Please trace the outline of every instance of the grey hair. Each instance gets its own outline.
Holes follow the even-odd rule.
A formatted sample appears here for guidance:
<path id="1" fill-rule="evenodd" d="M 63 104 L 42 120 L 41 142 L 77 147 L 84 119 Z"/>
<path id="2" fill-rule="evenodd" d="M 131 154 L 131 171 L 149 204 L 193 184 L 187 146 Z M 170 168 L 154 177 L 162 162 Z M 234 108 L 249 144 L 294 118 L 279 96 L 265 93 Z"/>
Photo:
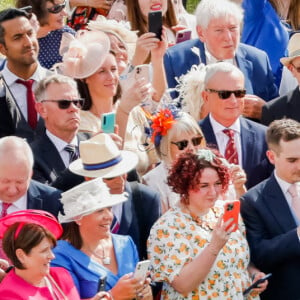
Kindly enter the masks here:
<path id="1" fill-rule="evenodd" d="M 219 73 L 239 73 L 244 79 L 244 75 L 239 68 L 238 68 L 232 64 L 227 62 L 216 62 L 218 63 L 211 64 L 206 66 L 206 73 L 204 79 L 204 87 L 206 88 L 209 83 L 214 76 Z"/>
<path id="2" fill-rule="evenodd" d="M 34 161 L 34 159 L 32 151 L 29 145 L 26 141 L 25 139 L 15 136 L 8 136 L 0 139 L 0 160 L 5 159 L 6 156 L 17 151 L 21 151 L 25 156 L 31 170 L 32 170 Z"/>
<path id="3" fill-rule="evenodd" d="M 204 29 L 208 28 L 208 25 L 212 19 L 228 17 L 229 16 L 234 16 L 240 25 L 243 19 L 243 9 L 237 4 L 229 0 L 201 0 L 196 9 L 195 15 L 196 17 L 197 25 Z"/>
<path id="4" fill-rule="evenodd" d="M 79 98 L 79 95 L 76 81 L 73 79 L 67 76 L 59 74 L 54 74 L 49 76 L 48 76 L 41 80 L 38 84 L 34 91 L 36 101 L 39 102 L 46 99 L 46 90 L 49 85 L 54 83 L 61 84 L 67 84 L 69 85 L 77 91 Z"/>

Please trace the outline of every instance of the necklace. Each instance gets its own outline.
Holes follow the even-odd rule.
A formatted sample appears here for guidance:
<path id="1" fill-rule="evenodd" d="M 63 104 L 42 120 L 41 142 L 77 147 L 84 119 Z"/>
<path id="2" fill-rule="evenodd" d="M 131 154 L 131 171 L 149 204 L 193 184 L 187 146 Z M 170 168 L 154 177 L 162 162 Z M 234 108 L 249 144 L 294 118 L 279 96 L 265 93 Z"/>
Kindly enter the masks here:
<path id="1" fill-rule="evenodd" d="M 91 249 L 87 246 L 85 246 L 90 253 L 91 253 L 99 259 L 101 259 L 104 265 L 110 265 L 111 263 L 111 259 L 109 255 L 107 256 L 106 256 L 104 248 L 102 244 L 100 242 L 99 245 L 101 248 L 103 255 L 100 255 Z"/>

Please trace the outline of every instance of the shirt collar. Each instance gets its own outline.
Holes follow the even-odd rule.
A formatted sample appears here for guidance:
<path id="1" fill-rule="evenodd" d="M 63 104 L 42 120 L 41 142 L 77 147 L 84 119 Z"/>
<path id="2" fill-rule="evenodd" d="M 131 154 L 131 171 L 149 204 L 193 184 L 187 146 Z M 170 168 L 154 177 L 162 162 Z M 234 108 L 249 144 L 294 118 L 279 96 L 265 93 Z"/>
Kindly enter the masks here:
<path id="1" fill-rule="evenodd" d="M 78 145 L 78 139 L 76 135 L 70 143 L 68 143 L 59 138 L 51 133 L 50 131 L 46 130 L 46 134 L 56 147 L 59 152 L 63 151 L 66 145 L 67 146 L 69 144 L 73 145 L 77 147 Z"/>
<path id="2" fill-rule="evenodd" d="M 241 131 L 240 118 L 236 118 L 238 119 L 229 127 L 225 127 L 221 124 L 215 120 L 211 114 L 209 114 L 209 118 L 214 132 L 215 134 L 221 132 L 223 132 L 224 129 L 231 129 L 240 134 Z"/>
<path id="3" fill-rule="evenodd" d="M 234 65 L 235 64 L 234 61 L 235 61 L 234 58 L 229 59 L 219 60 L 212 55 L 208 50 L 206 46 L 206 44 L 204 44 L 205 53 L 206 59 L 206 64 L 211 64 L 216 63 L 222 61 L 230 63 Z"/>

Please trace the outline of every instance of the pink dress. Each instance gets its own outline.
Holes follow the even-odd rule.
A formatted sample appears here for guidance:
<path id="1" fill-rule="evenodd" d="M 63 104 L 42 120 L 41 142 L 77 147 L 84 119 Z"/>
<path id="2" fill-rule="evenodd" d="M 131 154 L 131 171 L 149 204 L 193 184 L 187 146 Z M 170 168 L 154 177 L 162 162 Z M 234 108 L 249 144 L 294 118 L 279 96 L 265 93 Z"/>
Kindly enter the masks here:
<path id="1" fill-rule="evenodd" d="M 73 281 L 71 275 L 64 268 L 56 267 L 51 267 L 50 274 L 64 294 L 63 296 L 59 290 L 54 284 L 52 284 L 53 292 L 55 296 L 51 293 L 49 287 L 36 287 L 30 284 L 17 275 L 16 274 L 14 268 L 9 272 L 3 280 L 0 285 L 0 300 L 26 300 L 30 299 L 43 300 L 64 300 L 69 299 L 76 300 L 80 300 L 80 298 Z"/>

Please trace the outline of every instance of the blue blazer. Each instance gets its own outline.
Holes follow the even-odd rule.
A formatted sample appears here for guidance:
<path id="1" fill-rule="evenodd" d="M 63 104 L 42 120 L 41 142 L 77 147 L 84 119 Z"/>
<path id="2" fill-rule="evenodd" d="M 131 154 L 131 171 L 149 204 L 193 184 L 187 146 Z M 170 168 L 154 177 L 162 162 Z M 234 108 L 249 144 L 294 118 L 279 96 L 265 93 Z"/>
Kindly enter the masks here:
<path id="1" fill-rule="evenodd" d="M 263 51 L 251 46 L 240 43 L 235 56 L 238 66 L 245 76 L 245 86 L 247 93 L 256 95 L 267 101 L 272 99 L 278 96 L 278 89 L 274 82 L 274 77 L 272 72 L 267 54 Z M 184 74 L 185 74 L 191 69 L 192 65 L 198 65 L 201 63 L 206 64 L 204 45 L 199 39 L 194 39 L 184 42 L 183 42 L 169 48 L 164 57 L 164 62 L 169 88 L 174 88 L 177 84 L 175 77 L 179 77 Z M 194 46 L 200 52 L 200 57 L 191 50 Z"/>
<path id="2" fill-rule="evenodd" d="M 37 209 L 44 210 L 52 214 L 57 217 L 58 213 L 62 211 L 62 205 L 60 201 L 61 195 L 61 191 L 38 182 L 34 180 L 31 180 L 27 193 L 27 209 Z"/>
<path id="3" fill-rule="evenodd" d="M 269 162 L 266 156 L 267 146 L 265 139 L 266 126 L 262 125 L 250 120 L 240 117 L 241 130 L 242 166 L 247 175 L 247 181 L 246 185 L 248 189 L 265 179 L 269 177 L 273 170 L 273 166 Z M 214 148 L 219 149 L 215 135 L 211 124 L 208 116 L 200 121 L 199 124 L 202 130 L 206 140 L 207 146 Z"/>
<path id="4" fill-rule="evenodd" d="M 300 278 L 300 242 L 296 230 L 297 226 L 284 195 L 273 174 L 269 178 L 248 191 L 241 199 L 241 213 L 246 226 L 247 238 L 250 247 L 251 259 L 254 264 L 265 273 L 271 272 L 273 275 L 269 280 L 269 284 L 267 290 L 261 294 L 261 300 L 274 300 L 278 299 L 299 300 L 300 298 L 299 282 Z"/>

